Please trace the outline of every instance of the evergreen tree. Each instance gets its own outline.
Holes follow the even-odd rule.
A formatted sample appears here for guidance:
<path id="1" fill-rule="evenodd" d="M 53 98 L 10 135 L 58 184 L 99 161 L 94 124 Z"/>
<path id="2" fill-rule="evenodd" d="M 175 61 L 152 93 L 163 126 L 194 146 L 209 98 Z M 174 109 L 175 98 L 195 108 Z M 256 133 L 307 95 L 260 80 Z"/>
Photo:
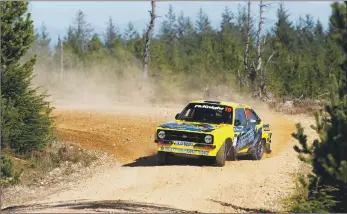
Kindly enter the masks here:
<path id="1" fill-rule="evenodd" d="M 222 32 L 228 29 L 231 29 L 232 28 L 234 24 L 233 22 L 234 16 L 232 12 L 229 8 L 229 7 L 226 6 L 222 14 L 222 18 L 221 25 L 220 24 L 221 30 Z"/>
<path id="2" fill-rule="evenodd" d="M 178 60 L 179 55 L 178 51 L 177 30 L 177 23 L 176 16 L 173 9 L 172 4 L 171 6 L 170 4 L 168 13 L 165 15 L 165 19 L 162 23 L 160 31 L 161 31 L 160 38 L 160 39 L 163 44 L 165 50 L 165 54 L 168 58 L 168 61 L 172 68 L 175 70 L 179 63 L 178 64 L 179 58 Z"/>
<path id="3" fill-rule="evenodd" d="M 330 26 L 334 29 L 333 32 L 333 37 L 337 42 L 338 45 L 346 52 L 347 48 L 347 44 L 346 40 L 347 36 L 347 3 L 345 0 L 345 4 L 341 4 L 337 3 L 332 4 L 332 14 L 330 18 Z M 340 96 L 344 96 L 347 92 L 347 60 L 345 56 L 345 61 L 341 64 L 341 68 L 343 72 L 341 76 L 340 91 L 339 90 Z"/>
<path id="4" fill-rule="evenodd" d="M 92 36 L 93 29 L 91 26 L 91 24 L 86 21 L 86 17 L 83 11 L 79 10 L 76 14 L 75 21 L 74 19 L 73 25 L 68 28 L 68 32 L 67 41 L 68 45 L 72 47 L 75 53 L 81 57 L 82 57 L 85 52 L 87 49 L 86 47 Z"/>
<path id="5" fill-rule="evenodd" d="M 29 51 L 32 54 L 28 54 L 28 57 L 32 57 L 35 53 L 37 56 L 37 60 L 35 68 L 38 72 L 47 71 L 52 69 L 53 64 L 52 51 L 50 45 L 51 39 L 47 30 L 46 24 L 42 23 L 39 29 L 40 30 L 36 30 L 36 34 L 35 38 L 36 38 Z M 24 57 L 24 60 L 27 60 L 27 57 Z"/>
<path id="6" fill-rule="evenodd" d="M 0 1 L 1 9 L 1 66 L 1 71 L 2 75 L 1 82 L 1 88 L 2 124 L 1 146 L 10 149 L 16 153 L 26 153 L 35 150 L 44 148 L 47 143 L 49 143 L 51 135 L 51 122 L 50 113 L 52 109 L 49 107 L 49 103 L 45 101 L 45 95 L 40 95 L 37 89 L 33 88 L 31 84 L 33 69 L 36 60 L 35 56 L 22 65 L 18 62 L 28 50 L 35 39 L 34 31 L 30 13 L 28 13 L 28 2 L 22 1 Z"/>
<path id="7" fill-rule="evenodd" d="M 120 41 L 121 38 L 117 28 L 116 27 L 113 22 L 112 17 L 109 17 L 109 21 L 108 21 L 106 30 L 105 35 L 105 44 L 108 49 L 113 53 L 114 48 L 118 45 L 119 45 Z M 94 36 L 95 38 L 95 33 Z M 93 38 L 92 39 L 93 41 Z"/>
<path id="8" fill-rule="evenodd" d="M 324 112 L 316 113 L 316 127 L 311 127 L 316 130 L 319 135 L 320 139 L 314 141 L 312 146 L 308 146 L 306 134 L 305 136 L 302 128 L 299 123 L 297 126 L 297 133 L 292 135 L 299 140 L 301 147 L 295 146 L 295 150 L 300 154 L 300 159 L 313 165 L 313 174 L 310 178 L 309 189 L 309 193 L 305 201 L 299 201 L 294 211 L 301 212 L 330 212 L 343 213 L 347 212 L 347 121 L 347 95 L 344 91 L 345 84 L 338 85 L 336 78 L 332 75 L 330 87 L 331 103 L 327 105 Z M 346 32 L 345 28 L 347 21 L 343 16 L 336 15 L 344 13 L 335 9 L 344 7 L 339 7 L 338 3 L 334 3 L 333 8 L 332 20 L 336 21 L 332 25 L 333 27 L 335 23 L 336 30 L 341 34 L 338 38 L 344 38 Z M 338 42 L 342 47 L 344 51 L 345 60 L 341 65 L 343 72 L 347 73 L 347 67 L 343 66 L 347 63 L 347 41 L 343 40 Z"/>
<path id="9" fill-rule="evenodd" d="M 198 14 L 197 13 L 196 27 L 196 31 L 199 33 L 204 33 L 212 31 L 211 22 L 207 14 L 200 8 Z"/>

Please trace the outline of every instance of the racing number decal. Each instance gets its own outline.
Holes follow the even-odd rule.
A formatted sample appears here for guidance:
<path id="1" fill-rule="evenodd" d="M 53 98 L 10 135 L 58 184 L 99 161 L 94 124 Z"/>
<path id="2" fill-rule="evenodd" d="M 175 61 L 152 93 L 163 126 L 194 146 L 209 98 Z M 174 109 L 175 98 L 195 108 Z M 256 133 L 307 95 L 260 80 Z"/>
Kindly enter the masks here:
<path id="1" fill-rule="evenodd" d="M 232 110 L 233 109 L 229 107 L 225 107 L 225 111 L 227 112 L 231 112 Z"/>

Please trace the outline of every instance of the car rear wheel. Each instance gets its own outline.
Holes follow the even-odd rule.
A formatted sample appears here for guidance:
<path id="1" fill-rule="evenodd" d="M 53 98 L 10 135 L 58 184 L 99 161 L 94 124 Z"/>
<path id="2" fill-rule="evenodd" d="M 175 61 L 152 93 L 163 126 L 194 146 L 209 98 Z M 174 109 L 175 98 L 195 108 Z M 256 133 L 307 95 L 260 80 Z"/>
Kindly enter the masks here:
<path id="1" fill-rule="evenodd" d="M 265 152 L 269 154 L 272 152 L 270 143 L 266 143 L 265 146 Z"/>
<path id="2" fill-rule="evenodd" d="M 225 166 L 226 156 L 226 145 L 224 142 L 223 144 L 217 153 L 215 161 L 215 163 L 218 167 L 222 167 Z"/>
<path id="3" fill-rule="evenodd" d="M 165 165 L 167 162 L 168 154 L 165 152 L 158 151 L 157 154 L 157 164 L 160 165 Z"/>
<path id="4" fill-rule="evenodd" d="M 262 140 L 260 140 L 257 144 L 252 150 L 251 156 L 253 160 L 261 160 L 262 157 L 264 153 L 265 149 L 265 142 Z"/>

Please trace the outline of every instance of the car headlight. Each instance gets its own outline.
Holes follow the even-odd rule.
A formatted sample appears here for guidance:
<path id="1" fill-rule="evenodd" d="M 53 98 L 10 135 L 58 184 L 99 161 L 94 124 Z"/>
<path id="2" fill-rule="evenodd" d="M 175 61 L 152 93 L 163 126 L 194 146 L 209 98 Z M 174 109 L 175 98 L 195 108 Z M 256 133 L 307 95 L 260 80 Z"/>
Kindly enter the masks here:
<path id="1" fill-rule="evenodd" d="M 210 135 L 206 135 L 204 139 L 207 144 L 213 143 L 212 142 L 212 136 Z"/>
<path id="2" fill-rule="evenodd" d="M 160 139 L 164 139 L 165 137 L 165 132 L 164 131 L 160 131 L 158 132 L 158 136 Z"/>

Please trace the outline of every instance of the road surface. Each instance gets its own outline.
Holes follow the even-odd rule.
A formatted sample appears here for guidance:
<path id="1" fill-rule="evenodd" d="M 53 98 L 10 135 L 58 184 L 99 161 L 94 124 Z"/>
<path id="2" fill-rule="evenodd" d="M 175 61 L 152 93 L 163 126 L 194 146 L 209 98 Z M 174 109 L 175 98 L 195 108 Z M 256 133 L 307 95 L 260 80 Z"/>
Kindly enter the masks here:
<path id="1" fill-rule="evenodd" d="M 273 154 L 264 156 L 260 161 L 244 160 L 229 162 L 222 168 L 201 165 L 193 160 L 182 160 L 168 166 L 156 166 L 155 161 L 156 146 L 153 142 L 155 128 L 159 123 L 173 120 L 176 113 L 180 111 L 183 106 L 176 108 L 152 108 L 146 107 L 126 106 L 105 110 L 95 110 L 58 108 L 55 113 L 57 126 L 57 134 L 65 140 L 79 145 L 85 148 L 101 150 L 113 154 L 117 160 L 107 167 L 102 167 L 92 176 L 83 176 L 70 187 L 23 203 L 11 206 L 4 210 L 15 212 L 189 212 L 193 211 L 202 212 L 266 212 L 275 211 L 281 208 L 278 200 L 291 192 L 290 187 L 294 186 L 291 174 L 301 166 L 292 147 L 296 142 L 292 139 L 291 134 L 295 129 L 295 123 L 299 121 L 303 122 L 304 127 L 308 127 L 312 121 L 301 116 L 287 116 L 271 113 L 265 109 L 256 109 L 262 119 L 271 124 L 273 131 Z"/>

